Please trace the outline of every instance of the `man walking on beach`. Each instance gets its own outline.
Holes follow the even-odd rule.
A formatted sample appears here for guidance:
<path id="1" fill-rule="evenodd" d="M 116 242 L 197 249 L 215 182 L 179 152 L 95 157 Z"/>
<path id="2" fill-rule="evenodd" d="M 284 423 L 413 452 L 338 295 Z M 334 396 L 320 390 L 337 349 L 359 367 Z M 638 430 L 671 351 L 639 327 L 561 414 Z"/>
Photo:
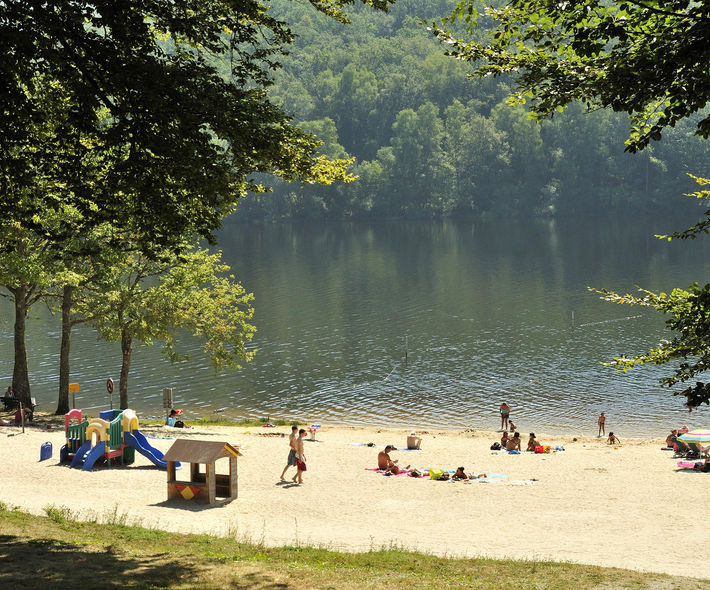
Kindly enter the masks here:
<path id="1" fill-rule="evenodd" d="M 598 424 L 599 428 L 598 437 L 600 437 L 605 434 L 605 413 L 603 412 L 602 411 L 598 419 Z"/>
<path id="2" fill-rule="evenodd" d="M 303 442 L 307 433 L 305 429 L 300 429 L 296 441 L 297 472 L 292 481 L 299 484 L 303 484 L 302 477 L 302 473 L 307 470 L 306 464 L 306 460 L 303 447 Z"/>
<path id="3" fill-rule="evenodd" d="M 287 463 L 281 475 L 280 480 L 285 481 L 284 477 L 286 472 L 290 466 L 297 466 L 297 437 L 298 428 L 295 424 L 292 428 L 292 431 L 289 437 L 289 446 L 290 448 L 288 456 Z"/>

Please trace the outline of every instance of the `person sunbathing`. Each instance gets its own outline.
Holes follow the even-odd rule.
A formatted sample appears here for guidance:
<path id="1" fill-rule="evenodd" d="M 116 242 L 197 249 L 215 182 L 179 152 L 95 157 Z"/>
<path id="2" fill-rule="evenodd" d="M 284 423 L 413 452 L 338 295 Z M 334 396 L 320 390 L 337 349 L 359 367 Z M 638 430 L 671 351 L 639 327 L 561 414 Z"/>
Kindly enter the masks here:
<path id="1" fill-rule="evenodd" d="M 529 439 L 527 445 L 527 451 L 535 451 L 535 447 L 538 446 L 543 446 L 536 440 L 535 435 L 535 433 L 530 432 Z"/>
<path id="2" fill-rule="evenodd" d="M 458 467 L 455 473 L 453 474 L 452 479 L 455 480 L 465 480 L 469 479 L 469 477 L 464 471 L 464 467 Z"/>
<path id="3" fill-rule="evenodd" d="M 515 450 L 520 451 L 521 449 L 520 435 L 519 432 L 515 432 L 512 438 L 509 439 L 506 445 L 506 449 L 509 451 Z"/>

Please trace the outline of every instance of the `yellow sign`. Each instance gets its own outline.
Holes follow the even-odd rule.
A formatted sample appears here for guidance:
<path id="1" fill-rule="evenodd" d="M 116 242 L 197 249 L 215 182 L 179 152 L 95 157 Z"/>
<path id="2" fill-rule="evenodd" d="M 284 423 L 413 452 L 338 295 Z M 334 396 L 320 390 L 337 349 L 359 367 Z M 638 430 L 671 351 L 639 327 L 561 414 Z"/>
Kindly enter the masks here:
<path id="1" fill-rule="evenodd" d="M 78 383 L 70 383 L 68 387 L 68 392 L 71 393 L 75 393 L 79 392 L 80 384 Z"/>

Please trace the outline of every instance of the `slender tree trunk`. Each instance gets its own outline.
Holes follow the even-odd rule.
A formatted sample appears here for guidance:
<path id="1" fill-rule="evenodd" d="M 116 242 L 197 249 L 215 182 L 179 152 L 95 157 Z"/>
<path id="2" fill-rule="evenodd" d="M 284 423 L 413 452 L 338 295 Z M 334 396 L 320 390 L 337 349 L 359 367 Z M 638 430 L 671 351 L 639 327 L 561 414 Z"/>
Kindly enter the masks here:
<path id="1" fill-rule="evenodd" d="M 131 361 L 132 345 L 132 338 L 126 330 L 122 330 L 121 344 L 122 352 L 122 363 L 119 386 L 120 400 L 120 409 L 128 409 L 128 395 L 127 391 L 128 375 Z"/>
<path id="2" fill-rule="evenodd" d="M 14 296 L 15 304 L 14 345 L 14 363 L 12 387 L 15 394 L 25 406 L 31 405 L 31 396 L 28 372 L 27 354 L 25 341 L 28 287 L 25 284 L 12 290 Z"/>
<path id="3" fill-rule="evenodd" d="M 59 415 L 66 414 L 69 410 L 69 394 L 68 390 L 70 374 L 70 364 L 69 357 L 72 325 L 71 320 L 71 310 L 73 303 L 73 296 L 75 287 L 69 286 L 64 286 L 63 293 L 61 318 L 62 316 L 62 331 L 60 351 L 59 380 L 58 404 L 55 414 Z"/>

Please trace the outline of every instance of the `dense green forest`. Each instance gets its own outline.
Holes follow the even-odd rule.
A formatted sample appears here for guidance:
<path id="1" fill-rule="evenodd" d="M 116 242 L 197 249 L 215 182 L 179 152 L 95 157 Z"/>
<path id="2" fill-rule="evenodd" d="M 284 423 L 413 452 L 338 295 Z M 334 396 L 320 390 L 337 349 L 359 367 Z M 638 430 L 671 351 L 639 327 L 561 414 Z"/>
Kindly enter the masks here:
<path id="1" fill-rule="evenodd" d="M 694 119 L 687 120 L 665 133 L 662 141 L 637 154 L 624 153 L 623 147 L 629 131 L 626 116 L 603 110 L 587 113 L 578 105 L 540 124 L 530 119 L 524 107 L 510 107 L 505 101 L 512 87 L 509 78 L 470 79 L 471 65 L 451 59 L 418 19 L 429 22 L 451 13 L 454 1 L 403 0 L 396 3 L 386 15 L 353 6 L 352 24 L 343 25 L 314 12 L 307 4 L 275 0 L 272 11 L 292 24 L 297 39 L 274 78 L 273 93 L 304 130 L 314 133 L 324 141 L 322 152 L 331 157 L 355 157 L 352 172 L 359 177 L 355 183 L 326 186 L 302 186 L 264 179 L 275 188 L 271 193 L 248 196 L 232 220 L 433 217 L 451 215 L 583 215 L 607 212 L 664 211 L 698 205 L 678 195 L 694 190 L 687 173 L 703 174 L 710 155 L 710 143 L 693 136 Z"/>

